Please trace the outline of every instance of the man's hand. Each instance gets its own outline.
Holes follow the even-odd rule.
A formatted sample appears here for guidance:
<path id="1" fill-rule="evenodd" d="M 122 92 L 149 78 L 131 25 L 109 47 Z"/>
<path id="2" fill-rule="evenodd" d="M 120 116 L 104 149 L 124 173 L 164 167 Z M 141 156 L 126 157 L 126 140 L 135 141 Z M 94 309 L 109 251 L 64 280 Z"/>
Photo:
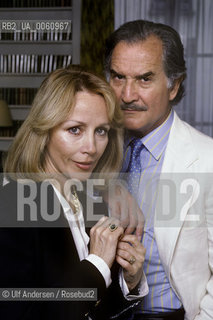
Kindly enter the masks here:
<path id="1" fill-rule="evenodd" d="M 132 234 L 134 231 L 140 242 L 142 236 L 144 224 L 144 216 L 135 199 L 124 186 L 120 183 L 111 186 L 109 191 L 107 195 L 105 193 L 104 198 L 108 205 L 110 210 L 111 216 L 116 218 L 120 220 L 122 226 L 125 230 L 125 234 Z"/>
<path id="2" fill-rule="evenodd" d="M 116 255 L 116 260 L 120 265 L 123 269 L 124 278 L 127 284 L 129 291 L 130 291 L 135 288 L 141 279 L 143 271 L 143 265 L 145 258 L 145 253 L 146 251 L 142 244 L 139 241 L 135 235 L 124 235 L 120 241 L 118 243 Z"/>

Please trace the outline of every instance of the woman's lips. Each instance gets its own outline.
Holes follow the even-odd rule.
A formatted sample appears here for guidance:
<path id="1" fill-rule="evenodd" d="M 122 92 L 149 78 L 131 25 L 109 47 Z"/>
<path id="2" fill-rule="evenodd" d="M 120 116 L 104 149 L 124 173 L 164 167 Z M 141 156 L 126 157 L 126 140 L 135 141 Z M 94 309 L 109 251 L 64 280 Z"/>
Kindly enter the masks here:
<path id="1" fill-rule="evenodd" d="M 93 164 L 93 162 L 75 162 L 76 166 L 81 169 L 84 170 L 90 170 L 92 168 Z"/>

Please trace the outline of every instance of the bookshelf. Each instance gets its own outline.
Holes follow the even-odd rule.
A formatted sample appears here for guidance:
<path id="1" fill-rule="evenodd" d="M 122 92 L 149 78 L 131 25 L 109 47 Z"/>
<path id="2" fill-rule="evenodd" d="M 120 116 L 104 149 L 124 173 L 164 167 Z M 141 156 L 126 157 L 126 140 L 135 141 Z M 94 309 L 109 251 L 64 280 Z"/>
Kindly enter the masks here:
<path id="1" fill-rule="evenodd" d="M 9 33 L 4 33 L 2 29 L 0 32 L 0 98 L 8 102 L 12 118 L 15 124 L 8 137 L 0 134 L 0 151 L 7 151 L 17 128 L 26 117 L 30 109 L 32 100 L 39 86 L 48 73 L 59 67 L 64 67 L 70 64 L 80 64 L 80 37 L 81 15 L 81 0 L 74 0 L 70 1 L 56 0 L 50 2 L 55 6 L 41 7 L 45 3 L 39 0 L 33 1 L 15 0 L 17 1 L 5 1 L 5 6 L 1 3 L 0 12 L 0 20 L 3 21 L 48 21 L 53 23 L 63 21 L 71 21 L 71 28 L 61 30 L 60 28 L 48 31 L 46 30 L 23 30 L 19 31 L 15 30 Z M 18 5 L 13 8 L 13 4 Z M 31 6 L 33 2 L 35 6 Z M 37 24 L 37 27 L 42 26 Z"/>

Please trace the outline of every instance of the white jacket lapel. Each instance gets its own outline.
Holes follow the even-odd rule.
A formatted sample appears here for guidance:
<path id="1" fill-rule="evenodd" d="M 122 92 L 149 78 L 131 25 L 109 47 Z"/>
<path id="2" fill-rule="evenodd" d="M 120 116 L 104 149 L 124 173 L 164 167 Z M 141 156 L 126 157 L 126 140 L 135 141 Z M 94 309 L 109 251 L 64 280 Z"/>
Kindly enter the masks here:
<path id="1" fill-rule="evenodd" d="M 183 194 L 179 198 L 181 182 L 184 178 L 184 174 L 191 172 L 190 167 L 198 158 L 193 145 L 189 127 L 182 121 L 178 117 L 175 113 L 173 122 L 166 150 L 161 176 L 161 182 L 159 186 L 158 200 L 156 205 L 155 224 L 155 234 L 160 256 L 166 272 L 168 276 L 172 258 L 178 236 L 179 233 L 190 205 L 189 203 L 187 208 L 187 196 L 185 199 Z M 171 193 L 165 192 L 169 189 Z M 172 198 L 173 195 L 176 198 Z"/>

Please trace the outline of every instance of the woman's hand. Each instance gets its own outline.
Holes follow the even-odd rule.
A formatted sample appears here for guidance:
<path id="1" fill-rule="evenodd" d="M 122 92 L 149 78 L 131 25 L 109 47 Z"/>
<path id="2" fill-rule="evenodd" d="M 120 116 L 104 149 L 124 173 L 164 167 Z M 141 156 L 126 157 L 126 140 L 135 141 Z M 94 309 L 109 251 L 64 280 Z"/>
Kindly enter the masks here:
<path id="1" fill-rule="evenodd" d="M 124 278 L 127 284 L 129 291 L 130 291 L 136 287 L 136 286 L 139 282 L 142 276 L 143 269 L 143 265 L 145 258 L 145 253 L 146 251 L 144 247 L 139 241 L 136 235 L 124 235 L 120 241 L 119 242 L 117 247 L 116 258 L 117 262 L 120 264 L 123 269 Z"/>
<path id="2" fill-rule="evenodd" d="M 118 219 L 106 217 L 102 217 L 96 224 L 96 225 L 91 228 L 90 233 L 90 254 L 94 254 L 98 256 L 104 260 L 110 269 L 115 259 L 116 251 L 116 250 L 119 238 L 123 234 L 124 230 L 122 226 L 120 226 L 120 223 Z"/>

